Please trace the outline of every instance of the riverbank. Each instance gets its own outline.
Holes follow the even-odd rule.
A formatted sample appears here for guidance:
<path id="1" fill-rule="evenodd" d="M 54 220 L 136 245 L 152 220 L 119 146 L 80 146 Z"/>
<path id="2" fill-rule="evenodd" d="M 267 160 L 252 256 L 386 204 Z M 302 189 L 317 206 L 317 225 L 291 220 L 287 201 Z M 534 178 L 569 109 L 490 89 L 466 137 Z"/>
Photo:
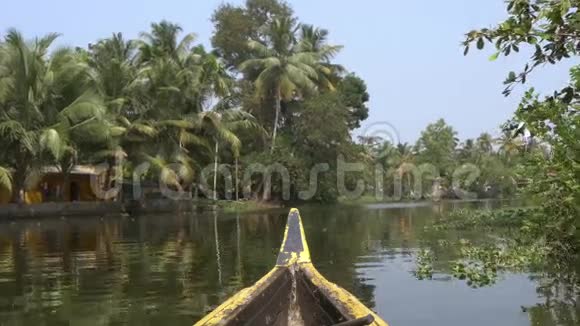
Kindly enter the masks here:
<path id="1" fill-rule="evenodd" d="M 139 202 L 140 201 L 112 202 L 51 202 L 25 205 L 21 204 L 8 204 L 0 205 L 0 220 L 29 219 L 37 218 L 98 216 L 115 215 L 127 215 L 136 216 L 161 213 L 188 212 L 199 212 L 215 210 L 226 213 L 243 213 L 269 210 L 283 207 L 281 203 L 263 202 L 250 200 L 236 201 L 232 201 L 220 200 L 216 201 L 204 199 L 192 200 L 181 200 L 177 201 L 168 199 L 156 199 Z"/>
<path id="2" fill-rule="evenodd" d="M 275 209 L 284 207 L 284 205 L 280 203 L 266 202 L 252 200 L 232 201 L 223 200 L 213 201 L 196 201 L 196 203 L 203 205 L 208 205 L 215 206 L 217 210 L 227 213 L 243 213 L 263 211 Z"/>
<path id="3" fill-rule="evenodd" d="M 241 201 L 200 199 L 186 200 L 154 199 L 145 201 L 107 202 L 53 202 L 27 205 L 13 204 L 0 205 L 0 220 L 8 220 L 32 218 L 70 217 L 121 215 L 137 216 L 155 214 L 219 211 L 225 213 L 249 213 L 273 210 L 291 206 L 320 205 L 320 203 L 294 203 L 267 202 L 252 200 L 239 200 Z M 373 196 L 363 196 L 356 199 L 341 198 L 336 204 L 346 206 L 364 206 L 372 208 L 383 208 L 428 206 L 446 203 L 489 202 L 499 201 L 497 200 L 445 200 L 438 202 L 426 200 L 407 200 L 401 201 L 389 199 L 378 200 Z"/>

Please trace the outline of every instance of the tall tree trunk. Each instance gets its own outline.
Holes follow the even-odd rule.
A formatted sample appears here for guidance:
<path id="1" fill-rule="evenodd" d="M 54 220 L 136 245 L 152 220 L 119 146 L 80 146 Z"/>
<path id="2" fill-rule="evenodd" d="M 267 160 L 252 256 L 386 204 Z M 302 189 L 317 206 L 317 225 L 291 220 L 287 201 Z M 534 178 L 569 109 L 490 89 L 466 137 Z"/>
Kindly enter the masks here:
<path id="1" fill-rule="evenodd" d="M 12 201 L 15 203 L 22 204 L 25 202 L 24 197 L 24 193 L 25 173 L 23 173 L 17 170 L 15 174 L 14 175 L 13 180 Z"/>
<path id="2" fill-rule="evenodd" d="M 239 201 L 239 175 L 238 171 L 239 167 L 238 166 L 238 158 L 236 155 L 235 162 L 235 195 L 236 201 Z"/>
<path id="3" fill-rule="evenodd" d="M 70 183 L 70 172 L 68 171 L 64 172 L 63 170 L 63 178 L 64 182 L 61 197 L 61 201 L 63 202 L 67 201 L 67 193 L 69 201 L 72 201 L 72 197 Z"/>
<path id="4" fill-rule="evenodd" d="M 271 154 L 273 153 L 275 146 L 275 142 L 277 134 L 278 125 L 279 117 L 281 109 L 281 99 L 280 90 L 279 87 L 276 91 L 275 102 L 275 116 L 273 132 L 272 139 L 271 150 Z"/>
<path id="5" fill-rule="evenodd" d="M 213 199 L 216 200 L 217 200 L 217 177 L 218 159 L 218 155 L 219 145 L 217 139 L 215 145 L 214 165 L 214 170 L 213 189 Z"/>
<path id="6" fill-rule="evenodd" d="M 25 181 L 28 170 L 28 166 L 26 163 L 26 156 L 21 153 L 22 152 L 17 152 L 16 157 L 16 162 L 15 171 L 13 177 L 13 185 L 12 200 L 14 203 L 23 204 L 25 201 L 24 195 Z"/>
<path id="7" fill-rule="evenodd" d="M 269 201 L 271 198 L 271 178 L 266 178 L 268 177 L 264 176 L 265 178 L 263 184 L 263 196 L 262 200 L 265 201 Z"/>

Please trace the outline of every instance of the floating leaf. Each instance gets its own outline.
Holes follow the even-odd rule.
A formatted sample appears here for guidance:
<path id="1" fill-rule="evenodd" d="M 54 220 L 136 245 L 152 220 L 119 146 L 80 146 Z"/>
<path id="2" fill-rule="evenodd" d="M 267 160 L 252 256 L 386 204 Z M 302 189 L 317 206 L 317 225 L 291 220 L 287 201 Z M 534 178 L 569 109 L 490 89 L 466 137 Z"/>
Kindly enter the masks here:
<path id="1" fill-rule="evenodd" d="M 499 52 L 497 52 L 495 53 L 489 57 L 489 61 L 493 61 L 492 62 L 496 60 L 497 60 L 498 56 L 499 56 Z"/>

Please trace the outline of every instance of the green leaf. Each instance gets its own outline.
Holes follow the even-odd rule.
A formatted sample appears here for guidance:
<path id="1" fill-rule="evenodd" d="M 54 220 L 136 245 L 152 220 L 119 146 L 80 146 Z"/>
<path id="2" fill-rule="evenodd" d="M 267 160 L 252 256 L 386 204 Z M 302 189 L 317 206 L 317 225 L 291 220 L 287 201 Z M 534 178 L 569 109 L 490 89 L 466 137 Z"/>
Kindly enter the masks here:
<path id="1" fill-rule="evenodd" d="M 480 37 L 477 42 L 477 48 L 480 50 L 484 48 L 484 42 L 483 38 Z"/>
<path id="2" fill-rule="evenodd" d="M 495 53 L 489 57 L 489 61 L 493 61 L 492 62 L 496 60 L 497 60 L 498 56 L 499 56 L 499 52 L 497 52 Z"/>
<path id="3" fill-rule="evenodd" d="M 464 53 L 463 53 L 465 57 L 469 52 L 469 46 L 465 46 Z"/>
<path id="4" fill-rule="evenodd" d="M 570 0 L 561 0 L 560 4 L 561 14 L 563 16 L 565 16 L 569 11 L 571 7 L 571 5 Z"/>
<path id="5" fill-rule="evenodd" d="M 515 3 L 514 1 L 510 1 L 507 7 L 507 11 L 510 12 L 513 8 Z"/>

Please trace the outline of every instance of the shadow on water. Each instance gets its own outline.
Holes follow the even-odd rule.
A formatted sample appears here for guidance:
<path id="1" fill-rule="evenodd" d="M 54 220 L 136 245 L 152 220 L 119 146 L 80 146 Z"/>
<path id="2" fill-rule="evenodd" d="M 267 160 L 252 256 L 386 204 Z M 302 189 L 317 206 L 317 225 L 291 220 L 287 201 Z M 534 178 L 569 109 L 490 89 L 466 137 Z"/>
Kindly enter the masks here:
<path id="1" fill-rule="evenodd" d="M 157 216 L 30 221 L 0 225 L 0 325 L 190 325 L 235 292 L 254 283 L 274 265 L 285 225 L 287 211 L 274 211 L 265 213 L 240 215 L 211 213 L 199 215 Z M 309 206 L 301 208 L 305 229 L 314 263 L 323 275 L 347 289 L 380 314 L 392 325 L 423 325 L 427 323 L 439 325 L 569 325 L 554 321 L 554 315 L 568 314 L 576 322 L 579 313 L 545 304 L 547 293 L 538 290 L 544 280 L 524 274 L 504 274 L 496 286 L 474 290 L 463 282 L 451 279 L 443 268 L 432 281 L 418 281 L 412 273 L 418 248 L 426 242 L 442 240 L 425 237 L 423 230 L 426 225 L 448 210 L 466 206 L 491 208 L 494 203 L 444 203 L 436 206 L 423 204 L 391 206 L 349 207 L 336 206 L 326 207 Z M 458 234 L 450 232 L 444 236 L 449 240 L 487 236 L 480 234 Z M 457 252 L 452 247 L 438 255 L 448 260 L 453 260 Z M 533 308 L 523 311 L 521 306 Z"/>

